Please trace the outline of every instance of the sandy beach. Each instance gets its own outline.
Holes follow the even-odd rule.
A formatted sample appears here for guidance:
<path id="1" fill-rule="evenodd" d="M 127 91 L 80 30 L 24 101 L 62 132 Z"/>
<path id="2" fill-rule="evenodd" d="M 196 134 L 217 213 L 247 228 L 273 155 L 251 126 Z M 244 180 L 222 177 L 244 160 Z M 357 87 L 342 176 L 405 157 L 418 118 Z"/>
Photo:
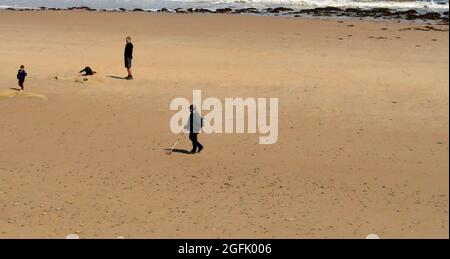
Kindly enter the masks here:
<path id="1" fill-rule="evenodd" d="M 63 238 L 71 232 L 85 238 L 286 238 L 364 238 L 372 232 L 383 238 L 449 238 L 449 39 L 448 26 L 415 22 L 373 21 L 209 14 L 110 13 L 76 11 L 0 11 L 0 238 Z M 200 89 L 205 97 L 279 97 L 279 139 L 274 145 L 258 145 L 258 134 L 201 134 L 200 139 L 206 148 L 201 154 L 166 153 L 177 137 L 169 130 L 169 121 L 174 112 L 168 109 L 173 97 L 192 98 L 192 89 Z M 128 35 L 132 37 L 135 48 L 133 66 L 135 79 L 130 81 L 117 78 L 127 76 L 123 64 L 124 39 Z M 28 73 L 24 93 L 17 93 L 16 71 L 23 63 Z M 76 75 L 87 64 L 99 72 L 87 81 Z M 190 150 L 190 142 L 185 138 L 176 148 Z"/>

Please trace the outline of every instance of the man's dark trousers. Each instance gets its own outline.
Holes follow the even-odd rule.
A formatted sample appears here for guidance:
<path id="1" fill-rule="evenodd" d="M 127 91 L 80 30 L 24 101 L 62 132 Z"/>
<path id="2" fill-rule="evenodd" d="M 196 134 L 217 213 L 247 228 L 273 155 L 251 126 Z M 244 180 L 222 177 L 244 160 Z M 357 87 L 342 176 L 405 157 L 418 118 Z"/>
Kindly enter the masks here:
<path id="1" fill-rule="evenodd" d="M 192 142 L 193 147 L 191 152 L 193 153 L 197 152 L 197 147 L 199 150 L 203 149 L 203 147 L 198 141 L 198 133 L 190 133 L 189 136 L 189 138 Z"/>

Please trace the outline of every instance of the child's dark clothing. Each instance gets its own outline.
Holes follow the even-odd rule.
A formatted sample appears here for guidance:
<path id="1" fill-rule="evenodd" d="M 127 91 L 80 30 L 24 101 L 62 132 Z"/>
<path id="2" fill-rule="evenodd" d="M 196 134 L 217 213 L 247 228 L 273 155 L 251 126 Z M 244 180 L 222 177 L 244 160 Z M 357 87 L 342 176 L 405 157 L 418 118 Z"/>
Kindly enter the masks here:
<path id="1" fill-rule="evenodd" d="M 22 91 L 24 88 L 24 84 L 25 78 L 27 75 L 26 71 L 22 69 L 18 71 L 17 78 L 19 80 L 18 83 Z"/>
<path id="2" fill-rule="evenodd" d="M 91 76 L 94 75 L 94 71 L 88 66 L 86 67 L 78 73 L 84 73 L 82 72 L 86 73 L 83 75 L 87 76 Z"/>

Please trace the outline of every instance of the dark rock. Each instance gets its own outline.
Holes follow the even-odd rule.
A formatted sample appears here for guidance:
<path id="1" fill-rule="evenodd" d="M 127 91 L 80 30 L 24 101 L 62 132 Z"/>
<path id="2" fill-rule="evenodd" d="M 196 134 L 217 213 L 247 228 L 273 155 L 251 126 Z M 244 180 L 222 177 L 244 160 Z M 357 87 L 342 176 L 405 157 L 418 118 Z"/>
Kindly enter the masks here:
<path id="1" fill-rule="evenodd" d="M 339 12 L 343 10 L 341 8 L 333 7 L 324 7 L 322 8 L 316 8 L 316 10 L 323 12 Z"/>
<path id="2" fill-rule="evenodd" d="M 314 9 L 303 9 L 298 12 L 301 14 L 312 14 L 314 11 Z"/>
<path id="3" fill-rule="evenodd" d="M 418 19 L 419 16 L 415 14 L 407 14 L 407 17 L 406 15 L 405 19 L 410 20 L 414 20 Z"/>
<path id="4" fill-rule="evenodd" d="M 392 14 L 391 10 L 388 8 L 374 8 L 376 9 L 372 9 L 372 12 L 381 17 L 385 16 L 386 17 L 391 16 Z"/>
<path id="5" fill-rule="evenodd" d="M 429 20 L 437 20 L 441 19 L 441 14 L 436 12 L 429 12 L 431 13 L 427 13 L 423 15 L 418 16 L 422 19 Z"/>
<path id="6" fill-rule="evenodd" d="M 406 14 L 417 14 L 417 11 L 412 9 L 405 11 Z"/>
<path id="7" fill-rule="evenodd" d="M 417 15 L 417 11 L 415 10 L 409 10 L 405 11 L 398 11 L 391 14 L 398 17 L 405 17 L 409 16 L 414 17 L 412 16 Z"/>
<path id="8" fill-rule="evenodd" d="M 188 13 L 188 11 L 184 9 L 180 8 L 177 8 L 173 10 L 177 13 Z M 190 9 L 192 9 L 191 7 Z"/>
<path id="9" fill-rule="evenodd" d="M 388 8 L 375 8 L 371 10 L 374 12 L 381 13 L 390 13 L 390 9 Z"/>
<path id="10" fill-rule="evenodd" d="M 290 8 L 280 7 L 276 7 L 278 8 L 274 8 L 273 11 L 274 12 L 276 13 L 285 12 L 293 11 L 294 10 Z"/>
<path id="11" fill-rule="evenodd" d="M 194 12 L 197 13 L 212 13 L 212 11 L 208 9 L 201 8 L 198 8 L 194 9 Z"/>
<path id="12" fill-rule="evenodd" d="M 345 12 L 350 13 L 357 13 L 361 11 L 361 9 L 357 8 L 348 8 L 344 10 Z"/>
<path id="13" fill-rule="evenodd" d="M 293 11 L 293 9 L 284 7 L 277 7 L 275 8 L 267 8 L 264 10 L 268 13 L 277 13 L 286 12 Z"/>
<path id="14" fill-rule="evenodd" d="M 95 11 L 97 10 L 86 6 L 77 6 L 75 7 L 70 7 L 66 9 L 69 10 L 82 10 L 91 11 Z"/>
<path id="15" fill-rule="evenodd" d="M 304 13 L 309 14 L 315 16 L 343 16 L 343 14 L 346 11 L 340 8 L 332 7 L 321 7 L 323 8 L 305 9 L 299 11 L 302 13 Z M 344 15 L 348 16 L 345 14 L 344 14 Z"/>
<path id="16" fill-rule="evenodd" d="M 140 8 L 135 8 L 131 11 L 136 12 L 144 12 L 144 10 Z"/>
<path id="17" fill-rule="evenodd" d="M 158 10 L 156 11 L 158 12 L 169 13 L 170 11 L 166 8 L 162 8 Z"/>
<path id="18" fill-rule="evenodd" d="M 254 8 L 245 8 L 241 9 L 238 9 L 233 12 L 235 13 L 260 13 L 260 11 L 258 9 Z"/>
<path id="19" fill-rule="evenodd" d="M 220 9 L 216 9 L 216 13 L 231 13 L 232 11 L 232 9 L 230 8 L 218 8 Z"/>

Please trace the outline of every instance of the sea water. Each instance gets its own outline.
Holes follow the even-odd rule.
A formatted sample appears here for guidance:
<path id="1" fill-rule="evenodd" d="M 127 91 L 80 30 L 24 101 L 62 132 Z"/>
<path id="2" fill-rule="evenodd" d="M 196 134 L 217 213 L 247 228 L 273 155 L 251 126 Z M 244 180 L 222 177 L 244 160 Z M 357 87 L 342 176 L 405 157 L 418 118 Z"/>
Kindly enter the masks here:
<path id="1" fill-rule="evenodd" d="M 46 7 L 63 8 L 79 6 L 87 6 L 100 9 L 116 9 L 120 8 L 131 9 L 138 8 L 146 10 L 156 10 L 164 7 L 169 9 L 180 8 L 207 8 L 213 10 L 226 7 L 235 8 L 247 8 L 252 7 L 262 9 L 272 7 L 287 7 L 295 9 L 301 9 L 321 7 L 336 7 L 345 8 L 349 7 L 366 9 L 373 8 L 388 8 L 401 10 L 408 9 L 414 9 L 424 11 L 434 11 L 443 12 L 448 11 L 449 7 L 448 0 L 0 0 L 0 8 L 14 7 L 15 8 L 29 8 Z"/>

